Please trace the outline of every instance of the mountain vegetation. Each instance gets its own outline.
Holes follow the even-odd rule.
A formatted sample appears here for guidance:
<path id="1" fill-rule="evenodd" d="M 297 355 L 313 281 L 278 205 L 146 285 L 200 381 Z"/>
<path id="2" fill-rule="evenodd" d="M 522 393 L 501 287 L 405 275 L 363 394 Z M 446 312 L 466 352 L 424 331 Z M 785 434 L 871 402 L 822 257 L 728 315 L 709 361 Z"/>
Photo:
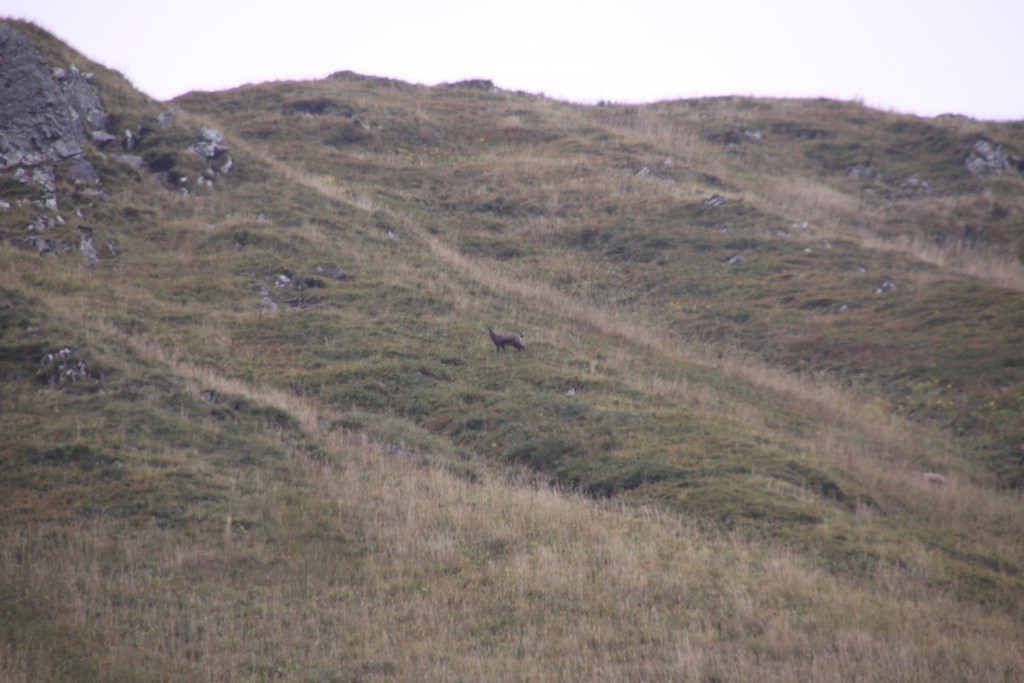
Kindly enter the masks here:
<path id="1" fill-rule="evenodd" d="M 25 163 L 0 171 L 0 678 L 13 681 L 128 680 L 376 680 L 1013 681 L 1024 673 L 1024 124 L 901 115 L 849 102 L 728 97 L 635 104 L 580 105 L 473 81 L 429 87 L 341 72 L 319 81 L 262 83 L 157 102 L 31 23 L 11 21 L 53 68 L 88 72 L 109 116 L 76 158 L 56 161 L 49 190 Z M 522 351 L 499 352 L 487 329 L 521 335 Z M 82 157 L 95 169 L 95 181 L 69 172 Z"/>

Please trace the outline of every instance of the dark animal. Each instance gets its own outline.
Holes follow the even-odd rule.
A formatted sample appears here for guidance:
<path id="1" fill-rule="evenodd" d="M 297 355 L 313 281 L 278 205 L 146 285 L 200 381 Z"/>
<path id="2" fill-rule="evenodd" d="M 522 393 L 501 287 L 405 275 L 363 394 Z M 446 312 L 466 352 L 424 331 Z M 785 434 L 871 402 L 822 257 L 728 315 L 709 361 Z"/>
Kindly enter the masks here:
<path id="1" fill-rule="evenodd" d="M 524 350 L 521 340 L 521 335 L 516 333 L 506 334 L 498 334 L 494 332 L 492 328 L 488 325 L 487 330 L 489 335 L 496 347 L 496 351 L 506 351 L 505 346 L 511 346 L 520 351 Z"/>

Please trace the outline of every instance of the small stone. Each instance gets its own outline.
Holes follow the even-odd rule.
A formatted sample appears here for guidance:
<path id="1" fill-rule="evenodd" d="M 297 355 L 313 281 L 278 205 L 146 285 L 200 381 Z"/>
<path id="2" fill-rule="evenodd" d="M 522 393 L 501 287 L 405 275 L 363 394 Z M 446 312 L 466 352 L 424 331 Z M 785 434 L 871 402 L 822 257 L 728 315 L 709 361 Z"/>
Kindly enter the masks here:
<path id="1" fill-rule="evenodd" d="M 99 259 L 97 251 L 94 246 L 90 237 L 82 236 L 80 244 L 80 250 L 86 263 L 90 265 L 96 263 Z"/>
<path id="2" fill-rule="evenodd" d="M 1010 166 L 1006 157 L 1000 148 L 987 139 L 979 139 L 973 145 L 964 162 L 966 168 L 972 175 L 984 177 L 999 175 Z"/>
<path id="3" fill-rule="evenodd" d="M 848 167 L 846 170 L 848 176 L 861 179 L 870 179 L 875 175 L 869 163 L 859 163 Z"/>
<path id="4" fill-rule="evenodd" d="M 333 264 L 326 264 L 321 266 L 317 266 L 316 271 L 332 279 L 340 281 L 346 280 L 349 276 L 340 268 Z"/>

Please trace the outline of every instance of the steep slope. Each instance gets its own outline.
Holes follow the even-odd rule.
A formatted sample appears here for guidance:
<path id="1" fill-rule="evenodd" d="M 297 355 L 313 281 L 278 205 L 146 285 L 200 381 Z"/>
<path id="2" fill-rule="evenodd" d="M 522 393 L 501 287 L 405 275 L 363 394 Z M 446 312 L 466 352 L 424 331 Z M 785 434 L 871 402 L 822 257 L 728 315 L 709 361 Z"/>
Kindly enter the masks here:
<path id="1" fill-rule="evenodd" d="M 985 250 L 1018 247 L 1021 229 L 1020 179 L 1012 168 L 990 179 L 959 172 L 977 134 L 998 141 L 1011 157 L 1020 128 L 959 121 L 921 122 L 840 104 L 716 100 L 633 107 L 578 107 L 474 82 L 428 89 L 342 73 L 317 83 L 281 83 L 186 96 L 172 106 L 146 101 L 125 82 L 34 28 L 20 24 L 53 66 L 74 63 L 95 75 L 116 139 L 86 143 L 100 182 L 83 188 L 56 166 L 53 208 L 38 186 L 5 176 L 3 227 L 3 416 L 6 638 L 16 645 L 6 672 L 49 661 L 50 678 L 128 678 L 175 663 L 184 677 L 284 678 L 314 664 L 327 677 L 412 677 L 427 661 L 438 676 L 484 677 L 534 651 L 518 677 L 665 677 L 682 633 L 693 640 L 685 665 L 698 677 L 786 679 L 829 669 L 810 633 L 840 636 L 842 622 L 824 615 L 852 609 L 866 648 L 847 640 L 832 669 L 871 658 L 870 679 L 910 665 L 932 680 L 955 658 L 951 623 L 964 614 L 977 637 L 963 670 L 973 679 L 1024 669 L 1008 644 L 1019 634 L 1024 553 L 1014 445 L 1022 430 L 1020 263 Z M 946 263 L 919 245 L 934 230 L 946 256 L 960 221 L 986 227 Z M 586 499 L 510 484 L 501 471 L 524 467 L 544 480 L 581 490 Z M 90 587 L 78 612 L 46 599 L 46 575 L 68 591 Z M 906 619 L 916 626 L 904 639 L 906 662 L 886 661 L 882 645 L 901 635 L 883 626 Z M 497 354 L 484 329 L 521 331 L 526 351 Z M 575 605 L 591 631 L 543 617 L 550 600 Z M 167 644 L 133 670 L 133 627 Z M 882 196 L 911 168 L 935 194 Z M 117 585 L 110 597 L 59 558 L 75 557 Z M 232 632 L 238 602 L 264 614 L 267 628 Z M 387 613 L 384 627 L 343 616 L 363 601 Z M 281 656 L 268 652 L 294 620 L 307 630 Z M 456 607 L 444 641 L 430 640 L 432 619 Z M 54 631 L 71 623 L 77 640 L 47 655 Z M 309 645 L 348 627 L 354 635 L 335 647 Z M 655 608 L 662 631 L 644 631 L 635 620 Z M 113 636 L 83 626 L 91 611 L 102 614 Z M 886 169 L 883 176 L 851 177 L 847 164 Z M 56 248 L 24 250 L 26 234 L 40 235 Z M 721 604 L 694 597 L 704 591 L 738 596 Z M 755 588 L 766 566 L 785 579 Z M 207 621 L 187 613 L 204 602 L 214 606 Z M 401 631 L 403 647 L 388 645 L 387 627 Z M 118 651 L 95 659 L 80 652 L 105 646 Z M 174 602 L 195 574 L 191 602 Z M 138 608 L 119 623 L 119 599 Z M 721 649 L 705 661 L 695 657 L 704 644 Z M 583 646 L 592 662 L 565 660 Z M 745 599 L 774 615 L 763 623 Z M 419 619 L 391 602 L 435 615 Z M 764 669 L 760 647 L 780 663 Z M 165 581 L 152 605 L 142 597 Z M 231 638 L 251 644 L 232 655 Z"/>
<path id="2" fill-rule="evenodd" d="M 515 356 L 513 385 L 480 375 L 466 342 L 494 316 L 487 303 L 444 298 L 392 302 L 387 320 L 400 323 L 396 356 L 406 357 L 409 333 L 459 352 L 430 368 L 400 360 L 388 373 L 375 357 L 370 378 L 364 365 L 333 365 L 322 395 L 330 402 L 397 412 L 471 449 L 531 465 L 592 492 L 651 497 L 732 522 L 743 520 L 841 557 L 865 551 L 860 536 L 831 528 L 862 509 L 917 508 L 916 518 L 929 518 L 939 504 L 919 473 L 935 470 L 963 481 L 1015 483 L 1020 476 L 1014 436 L 1020 428 L 1021 292 L 923 263 L 914 251 L 866 234 L 864 224 L 807 227 L 753 192 L 786 169 L 785 160 L 758 177 L 756 167 L 733 160 L 732 146 L 715 155 L 713 133 L 676 131 L 687 147 L 658 147 L 657 135 L 601 124 L 607 108 L 582 108 L 468 84 L 427 89 L 340 74 L 322 83 L 268 85 L 183 98 L 181 105 L 210 114 L 272 164 L 312 190 L 373 212 L 379 228 L 410 261 L 425 245 L 453 274 L 430 265 L 432 282 L 454 275 L 501 297 L 495 311 L 527 324 L 525 339 L 538 338 L 528 363 Z M 805 382 L 763 366 L 751 353 L 811 373 Z M 1018 177 L 1001 178 L 1005 202 L 1014 206 Z M 362 332 L 348 326 L 342 333 L 356 349 L 368 345 Z M 801 141 L 815 136 L 777 122 L 771 127 Z M 920 428 L 899 421 L 899 413 L 916 417 Z M 690 108 L 722 106 L 713 102 L 677 105 Z M 952 442 L 951 425 L 968 438 Z M 991 467 L 988 475 L 973 466 L 981 460 Z"/>
<path id="3" fill-rule="evenodd" d="M 486 266 L 544 282 L 580 300 L 646 317 L 687 343 L 725 342 L 794 370 L 822 372 L 874 394 L 895 411 L 969 438 L 970 459 L 983 462 L 1004 486 L 1019 485 L 1021 366 L 1023 181 L 1017 168 L 1007 165 L 999 175 L 977 176 L 967 169 L 978 141 L 995 140 L 1004 157 L 1020 159 L 1022 125 L 990 125 L 954 118 L 925 121 L 838 103 L 719 100 L 667 103 L 645 107 L 575 107 L 528 96 L 480 90 L 477 83 L 428 90 L 341 73 L 321 83 L 268 85 L 182 99 L 181 105 L 206 112 L 285 163 L 297 164 L 319 182 L 387 205 L 397 200 L 416 207 L 415 218 L 452 248 Z M 335 115 L 309 114 L 310 102 Z"/>

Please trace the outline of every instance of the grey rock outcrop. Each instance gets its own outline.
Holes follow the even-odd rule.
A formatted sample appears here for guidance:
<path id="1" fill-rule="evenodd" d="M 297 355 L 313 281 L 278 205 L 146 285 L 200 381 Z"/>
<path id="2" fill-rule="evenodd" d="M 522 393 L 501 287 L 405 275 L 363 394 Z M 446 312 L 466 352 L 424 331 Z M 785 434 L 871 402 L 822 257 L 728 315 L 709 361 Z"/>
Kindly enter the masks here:
<path id="1" fill-rule="evenodd" d="M 110 117 L 106 111 L 98 90 L 92 82 L 93 78 L 91 73 L 82 73 L 73 64 L 67 77 L 59 81 L 61 89 L 65 94 L 73 111 L 83 123 L 86 131 L 92 136 L 109 135 L 106 130 Z"/>
<path id="2" fill-rule="evenodd" d="M 214 159 L 219 155 L 228 151 L 223 135 L 218 131 L 212 128 L 204 127 L 194 140 L 190 148 L 197 155 L 209 161 Z"/>
<path id="3" fill-rule="evenodd" d="M 107 135 L 105 128 L 109 120 L 98 91 L 92 82 L 92 75 L 80 72 L 76 67 L 51 69 L 35 46 L 20 32 L 7 23 L 0 22 L 0 144 L 0 170 L 17 166 L 34 167 L 61 162 L 70 158 L 80 158 L 75 170 L 79 178 L 91 178 L 87 182 L 99 181 L 95 171 L 84 157 L 86 140 L 103 141 Z M 54 191 L 47 183 L 43 189 Z"/>
<path id="4" fill-rule="evenodd" d="M 1011 155 L 1006 154 L 1001 147 L 986 139 L 979 139 L 973 145 L 964 162 L 966 168 L 972 175 L 985 177 L 1001 175 L 1003 171 L 1012 168 L 1024 173 L 1024 159 Z"/>
<path id="5" fill-rule="evenodd" d="M 189 149 L 207 163 L 208 169 L 212 174 L 220 173 L 225 174 L 230 172 L 234 164 L 224 137 L 220 132 L 212 128 L 204 127 L 193 141 Z"/>
<path id="6" fill-rule="evenodd" d="M 36 378 L 39 383 L 58 389 L 62 391 L 75 383 L 90 379 L 98 382 L 103 379 L 103 372 L 90 366 L 87 359 L 80 353 L 78 348 L 73 346 L 66 346 L 46 354 L 39 360 L 39 367 Z"/>
<path id="7" fill-rule="evenodd" d="M 85 127 L 79 114 L 75 112 L 68 98 L 43 57 L 27 38 L 8 24 L 0 22 L 0 153 L 0 170 L 18 165 L 33 166 L 44 163 L 60 161 L 84 153 Z"/>

